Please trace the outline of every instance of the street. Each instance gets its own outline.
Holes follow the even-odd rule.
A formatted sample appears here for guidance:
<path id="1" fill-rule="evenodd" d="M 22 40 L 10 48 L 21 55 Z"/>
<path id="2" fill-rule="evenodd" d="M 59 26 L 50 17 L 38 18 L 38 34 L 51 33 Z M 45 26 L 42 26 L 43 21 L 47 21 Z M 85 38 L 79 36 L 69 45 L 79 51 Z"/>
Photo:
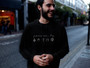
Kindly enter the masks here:
<path id="1" fill-rule="evenodd" d="M 67 55 L 62 59 L 61 60 L 60 67 L 58 68 L 63 68 L 68 64 L 66 63 L 70 62 L 73 57 L 87 44 L 87 39 L 88 27 L 86 26 L 72 26 L 74 27 L 70 27 L 66 28 L 68 37 L 69 47 L 70 51 L 68 55 Z"/>
<path id="2" fill-rule="evenodd" d="M 71 51 L 75 48 L 76 48 L 79 43 L 80 45 L 80 41 L 81 42 L 87 38 L 88 27 L 86 26 L 75 26 L 77 27 L 66 28 L 67 30 L 68 39 L 70 50 Z"/>
<path id="3" fill-rule="evenodd" d="M 26 68 L 27 64 L 25 59 L 20 55 L 19 50 L 19 46 L 21 35 L 17 35 L 19 36 L 4 38 L 0 38 L 0 68 Z M 80 45 L 84 43 L 85 45 L 87 41 L 87 37 L 88 27 L 86 26 L 73 26 L 71 27 L 66 27 L 67 34 L 68 36 L 68 40 L 69 44 L 70 52 L 66 57 L 62 59 L 60 65 L 61 67 L 59 68 L 63 68 L 64 66 L 65 65 L 69 62 L 72 57 L 81 49 L 82 46 L 83 48 L 83 45 Z"/>
<path id="4" fill-rule="evenodd" d="M 0 68 L 25 68 L 26 66 L 26 62 L 24 58 L 20 55 L 19 50 L 19 46 L 20 36 L 16 36 L 18 37 L 14 37 L 10 38 L 12 37 L 8 38 L 0 39 Z"/>

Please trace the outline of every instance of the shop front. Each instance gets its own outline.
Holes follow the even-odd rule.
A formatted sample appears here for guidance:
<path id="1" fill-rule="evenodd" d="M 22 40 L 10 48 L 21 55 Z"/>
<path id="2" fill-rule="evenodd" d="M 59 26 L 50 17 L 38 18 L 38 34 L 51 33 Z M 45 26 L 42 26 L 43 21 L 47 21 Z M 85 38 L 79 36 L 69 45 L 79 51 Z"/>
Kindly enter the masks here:
<path id="1" fill-rule="evenodd" d="M 18 17 L 19 19 L 18 14 L 19 16 L 18 11 L 21 10 L 21 6 L 22 0 L 9 0 L 3 1 L 5 0 L 0 0 L 0 33 L 2 29 L 2 24 L 3 26 L 2 21 L 3 20 L 6 24 L 7 20 L 10 22 L 10 27 L 12 30 L 16 30 L 20 27 L 17 28 L 17 24 L 19 24 L 18 19 L 19 21 Z M 17 12 L 17 13 L 16 14 L 16 12 Z"/>
<path id="2" fill-rule="evenodd" d="M 10 26 L 10 27 L 13 31 L 15 27 L 15 13 L 13 11 L 5 10 L 0 10 L 0 32 L 2 28 L 1 29 L 3 22 L 2 24 L 2 19 L 4 21 L 4 25 L 7 21 L 7 19 L 10 23 L 9 22 Z"/>

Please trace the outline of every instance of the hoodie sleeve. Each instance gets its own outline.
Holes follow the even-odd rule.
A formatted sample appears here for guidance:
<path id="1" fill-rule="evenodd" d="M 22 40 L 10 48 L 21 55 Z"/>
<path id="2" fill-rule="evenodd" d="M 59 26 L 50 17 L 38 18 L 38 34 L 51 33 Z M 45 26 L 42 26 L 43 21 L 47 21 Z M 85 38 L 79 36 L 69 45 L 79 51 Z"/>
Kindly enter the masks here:
<path id="1" fill-rule="evenodd" d="M 54 60 L 59 60 L 65 56 L 69 51 L 68 41 L 67 36 L 67 35 L 66 31 L 64 27 L 62 27 L 61 30 L 61 35 L 60 33 L 61 37 L 57 36 L 59 37 L 57 41 L 57 45 L 59 45 L 54 49 L 56 49 L 54 53 L 53 54 Z"/>
<path id="2" fill-rule="evenodd" d="M 25 59 L 33 61 L 33 59 L 34 53 L 32 43 L 31 45 L 32 39 L 30 31 L 31 33 L 30 28 L 29 24 L 28 24 L 25 29 L 23 33 L 21 38 L 19 50 L 21 54 Z"/>

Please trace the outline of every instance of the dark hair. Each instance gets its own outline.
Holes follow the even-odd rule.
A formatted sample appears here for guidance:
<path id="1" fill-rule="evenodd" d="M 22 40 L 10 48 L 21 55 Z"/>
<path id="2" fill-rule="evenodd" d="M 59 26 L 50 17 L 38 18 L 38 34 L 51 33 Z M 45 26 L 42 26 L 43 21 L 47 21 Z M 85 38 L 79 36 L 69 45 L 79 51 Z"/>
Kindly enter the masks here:
<path id="1" fill-rule="evenodd" d="M 42 5 L 44 1 L 45 0 L 37 0 L 36 5 L 36 6 L 39 5 L 42 7 Z"/>

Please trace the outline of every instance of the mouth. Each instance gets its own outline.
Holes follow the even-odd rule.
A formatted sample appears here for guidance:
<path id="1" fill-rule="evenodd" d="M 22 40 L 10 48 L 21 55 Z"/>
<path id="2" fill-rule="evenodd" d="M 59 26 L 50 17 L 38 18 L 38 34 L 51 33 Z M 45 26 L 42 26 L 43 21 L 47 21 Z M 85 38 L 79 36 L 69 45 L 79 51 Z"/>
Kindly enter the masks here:
<path id="1" fill-rule="evenodd" d="M 48 12 L 51 14 L 53 14 L 53 12 Z"/>
<path id="2" fill-rule="evenodd" d="M 54 13 L 53 12 L 49 12 L 49 15 L 52 16 L 53 16 Z"/>

